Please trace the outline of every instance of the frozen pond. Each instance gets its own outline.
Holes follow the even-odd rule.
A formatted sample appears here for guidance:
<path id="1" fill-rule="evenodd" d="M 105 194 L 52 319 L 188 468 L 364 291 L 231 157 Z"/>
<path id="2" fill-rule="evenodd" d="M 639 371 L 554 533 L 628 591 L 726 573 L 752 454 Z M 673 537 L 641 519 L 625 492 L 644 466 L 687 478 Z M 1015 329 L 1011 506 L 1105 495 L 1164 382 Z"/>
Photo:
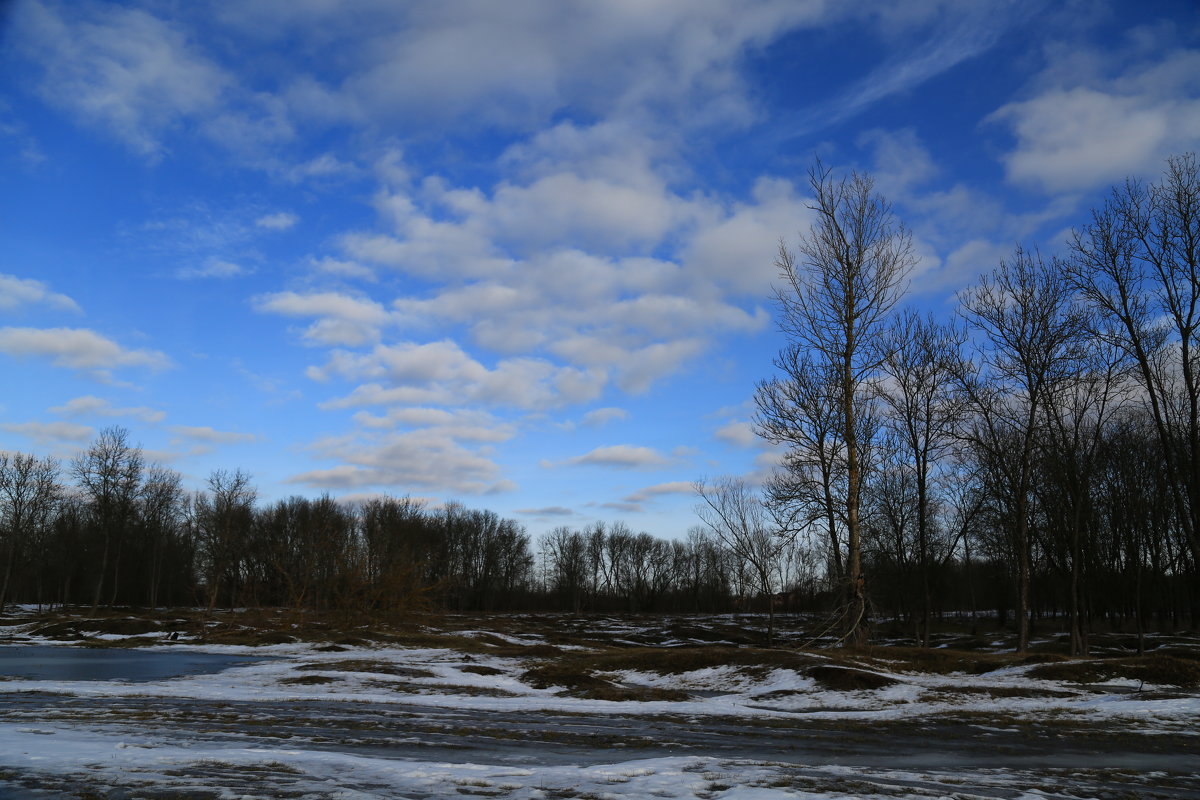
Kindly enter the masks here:
<path id="1" fill-rule="evenodd" d="M 95 649 L 41 645 L 0 646 L 0 677 L 40 680 L 71 681 L 155 681 L 184 676 L 216 673 L 228 668 L 264 660 L 235 655 L 171 650 L 126 649 Z"/>

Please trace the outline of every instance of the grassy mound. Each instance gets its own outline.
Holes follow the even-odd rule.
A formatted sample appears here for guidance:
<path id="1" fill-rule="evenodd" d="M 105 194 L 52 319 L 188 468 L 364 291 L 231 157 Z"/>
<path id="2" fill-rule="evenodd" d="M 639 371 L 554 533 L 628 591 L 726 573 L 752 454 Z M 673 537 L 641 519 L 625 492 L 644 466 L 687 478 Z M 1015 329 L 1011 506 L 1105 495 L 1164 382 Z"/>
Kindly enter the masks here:
<path id="1" fill-rule="evenodd" d="M 1173 686 L 1188 689 L 1200 688 L 1200 660 L 1160 654 L 1128 658 L 1075 660 L 1041 664 L 1029 670 L 1028 675 L 1032 678 L 1080 684 L 1096 684 L 1116 679 L 1137 680 L 1148 684 Z"/>

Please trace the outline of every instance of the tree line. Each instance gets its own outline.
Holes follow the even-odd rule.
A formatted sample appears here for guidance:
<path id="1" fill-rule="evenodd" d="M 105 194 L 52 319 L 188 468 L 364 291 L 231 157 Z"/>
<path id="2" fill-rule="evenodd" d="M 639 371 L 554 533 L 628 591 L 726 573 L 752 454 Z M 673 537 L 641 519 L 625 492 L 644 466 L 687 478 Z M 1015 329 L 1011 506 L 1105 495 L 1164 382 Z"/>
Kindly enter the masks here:
<path id="1" fill-rule="evenodd" d="M 558 527 L 535 542 L 518 522 L 453 502 L 433 508 L 408 498 L 384 496 L 345 504 L 325 495 L 316 498 L 294 497 L 260 504 L 251 476 L 240 470 L 215 470 L 201 491 L 185 491 L 180 474 L 159 464 L 148 464 L 126 429 L 112 426 L 65 466 L 54 458 L 0 452 L 0 544 L 3 561 L 0 603 L 19 602 L 51 606 L 184 606 L 221 607 L 272 606 L 392 615 L 425 609 L 467 610 L 554 609 L 591 612 L 720 611 L 752 607 L 757 585 L 747 578 L 746 566 L 713 535 L 698 527 L 678 542 L 633 532 L 623 523 L 595 523 L 580 530 Z M 801 575 L 797 565 L 780 563 L 780 581 L 796 583 Z"/>

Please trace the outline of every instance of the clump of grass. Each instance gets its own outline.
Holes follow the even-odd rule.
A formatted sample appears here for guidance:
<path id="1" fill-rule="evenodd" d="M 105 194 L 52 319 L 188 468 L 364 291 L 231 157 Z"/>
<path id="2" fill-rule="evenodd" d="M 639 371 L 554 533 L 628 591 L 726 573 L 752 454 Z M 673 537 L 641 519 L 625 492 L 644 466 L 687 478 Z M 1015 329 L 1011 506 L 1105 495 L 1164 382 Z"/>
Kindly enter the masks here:
<path id="1" fill-rule="evenodd" d="M 383 661 L 362 659 L 349 659 L 351 660 L 306 663 L 297 667 L 298 670 L 307 671 L 340 672 L 349 672 L 390 675 L 407 678 L 435 678 L 436 674 L 428 670 Z"/>
<path id="2" fill-rule="evenodd" d="M 331 676 L 313 675 L 306 675 L 279 679 L 279 683 L 289 685 L 320 685 L 329 684 L 341 680 L 341 678 Z"/>
<path id="3" fill-rule="evenodd" d="M 968 684 L 942 687 L 937 690 L 942 693 L 953 694 L 985 695 L 995 698 L 1064 698 L 1077 696 L 1074 691 L 1012 686 L 981 686 Z"/>
<path id="4" fill-rule="evenodd" d="M 420 684 L 404 681 L 371 680 L 366 682 L 367 686 L 377 689 L 383 689 L 406 694 L 433 695 L 457 695 L 475 697 L 511 698 L 522 696 L 518 693 L 497 687 L 454 684 Z"/>
<path id="5" fill-rule="evenodd" d="M 727 666 L 760 668 L 765 670 L 779 668 L 800 670 L 827 660 L 798 652 L 774 649 L 746 648 L 723 646 L 704 646 L 699 647 L 649 648 L 613 648 L 591 653 L 573 653 L 563 656 L 559 661 L 575 669 L 599 672 L 631 671 L 661 674 L 681 674 L 702 669 Z"/>
<path id="6" fill-rule="evenodd" d="M 834 665 L 818 665 L 808 669 L 806 674 L 826 689 L 838 691 L 874 690 L 897 684 L 896 680 L 881 674 L 861 669 L 848 668 Z"/>
<path id="7" fill-rule="evenodd" d="M 544 689 L 555 687 L 563 687 L 559 695 L 598 700 L 647 702 L 654 701 L 676 701 L 687 700 L 690 696 L 685 692 L 668 689 L 622 686 L 596 676 L 585 670 L 580 670 L 567 665 L 545 664 L 522 673 L 521 679 L 535 688 Z"/>
<path id="8" fill-rule="evenodd" d="M 258 646 L 293 643 L 297 641 L 296 637 L 278 630 L 259 630 L 247 628 L 229 630 L 216 630 L 202 636 L 202 640 L 206 643 L 235 645 Z"/>
<path id="9" fill-rule="evenodd" d="M 459 671 L 484 676 L 493 676 L 503 674 L 503 670 L 493 667 L 485 665 L 478 665 L 472 664 L 460 667 Z"/>
<path id="10" fill-rule="evenodd" d="M 945 674 L 960 672 L 968 674 L 981 674 L 1008 665 L 1013 657 L 1000 654 L 972 651 L 953 650 L 946 648 L 928 648 L 905 646 L 865 646 L 845 651 L 845 657 L 851 661 L 858 661 L 866 665 L 886 665 L 892 670 Z"/>
<path id="11" fill-rule="evenodd" d="M 1129 680 L 1136 680 L 1155 685 L 1166 685 L 1189 689 L 1200 688 L 1200 661 L 1161 654 L 1148 656 L 1111 659 L 1072 660 L 1039 665 L 1029 670 L 1028 675 L 1034 678 L 1082 684 L 1100 683 L 1119 678 Z"/>

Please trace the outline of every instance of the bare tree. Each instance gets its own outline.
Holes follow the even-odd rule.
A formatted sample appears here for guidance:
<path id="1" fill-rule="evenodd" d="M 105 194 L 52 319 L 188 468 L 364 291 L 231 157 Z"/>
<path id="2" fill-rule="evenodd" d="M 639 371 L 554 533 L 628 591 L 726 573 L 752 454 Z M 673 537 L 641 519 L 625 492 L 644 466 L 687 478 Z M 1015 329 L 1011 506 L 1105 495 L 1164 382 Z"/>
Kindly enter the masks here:
<path id="1" fill-rule="evenodd" d="M 21 549 L 32 545 L 34 537 L 47 525 L 61 490 L 58 482 L 59 464 L 54 458 L 38 458 L 32 455 L 0 453 L 0 529 L 6 544 L 6 558 L 3 580 L 0 584 L 0 613 L 6 601 L 15 562 L 21 557 Z"/>
<path id="2" fill-rule="evenodd" d="M 965 417 L 966 404 L 954 381 L 965 334 L 953 327 L 940 324 L 931 317 L 908 313 L 895 329 L 883 370 L 888 379 L 881 394 L 886 408 L 885 424 L 902 450 L 907 467 L 912 471 L 915 485 L 917 558 L 922 590 L 921 640 L 924 647 L 929 646 L 932 597 L 930 583 L 930 544 L 932 521 L 931 483 L 939 461 L 957 442 L 960 425 Z"/>
<path id="3" fill-rule="evenodd" d="M 772 527 L 770 515 L 762 501 L 743 479 L 723 476 L 710 483 L 702 479 L 693 485 L 702 502 L 697 508 L 697 513 L 723 544 L 753 574 L 758 592 L 765 598 L 768 612 L 768 647 L 773 643 L 774 625 L 774 606 L 773 599 L 779 574 L 780 558 L 787 540 Z"/>
<path id="4" fill-rule="evenodd" d="M 759 383 L 755 394 L 756 412 L 753 423 L 759 435 L 773 444 L 786 446 L 782 469 L 775 471 L 766 484 L 768 504 L 781 527 L 787 534 L 795 536 L 818 524 L 822 526 L 835 582 L 840 588 L 844 583 L 843 535 L 845 516 L 845 452 L 839 408 L 829 370 L 817 367 L 797 345 L 790 345 L 776 357 L 775 364 L 784 374 Z"/>
<path id="5" fill-rule="evenodd" d="M 846 639 L 854 644 L 865 641 L 866 593 L 862 571 L 860 509 L 863 483 L 860 409 L 863 396 L 887 356 L 884 334 L 892 312 L 905 290 L 906 278 L 915 262 L 909 231 L 896 220 L 889 203 L 875 192 L 873 178 L 856 172 L 837 181 L 819 161 L 808 173 L 816 219 L 794 253 L 781 242 L 777 263 L 783 284 L 776 290 L 782 332 L 828 378 L 838 415 L 839 431 L 845 456 L 846 581 L 850 604 Z"/>
<path id="6" fill-rule="evenodd" d="M 74 459 L 71 470 L 87 499 L 91 525 L 99 532 L 101 549 L 92 606 L 92 614 L 98 609 L 110 559 L 114 562 L 113 589 L 118 588 L 119 574 L 114 566 L 119 563 L 120 547 L 126 533 L 135 518 L 135 504 L 141 482 L 144 462 L 140 447 L 129 445 L 129 431 L 120 427 L 110 427 L 103 430 L 87 450 Z"/>
<path id="7" fill-rule="evenodd" d="M 147 580 L 147 601 L 152 608 L 157 606 L 166 562 L 181 528 L 184 500 L 180 473 L 159 464 L 152 464 L 147 470 L 139 496 L 139 515 L 149 561 Z"/>
<path id="8" fill-rule="evenodd" d="M 977 413 L 971 441 L 983 452 L 1006 502 L 1017 564 L 1018 580 L 1018 653 L 1028 649 L 1031 575 L 1030 504 L 1040 419 L 1058 387 L 1076 370 L 1084 346 L 1085 318 L 1073 302 L 1060 261 L 1044 262 L 1039 255 L 1018 248 L 1012 257 L 962 295 L 962 305 L 967 321 L 984 336 L 981 370 L 964 372 L 961 383 Z"/>
<path id="9" fill-rule="evenodd" d="M 208 492 L 195 496 L 195 520 L 206 557 L 209 598 L 208 607 L 210 611 L 216 606 L 222 581 L 229 582 L 231 591 L 236 588 L 238 559 L 247 541 L 253 519 L 253 508 L 258 492 L 251 484 L 251 476 L 239 469 L 233 472 L 222 470 L 213 471 L 208 480 Z"/>
<path id="10" fill-rule="evenodd" d="M 1125 352 L 1134 361 L 1162 450 L 1176 511 L 1195 564 L 1200 564 L 1200 169 L 1195 152 L 1169 158 L 1163 179 L 1148 186 L 1132 180 L 1115 190 L 1103 208 L 1094 211 L 1091 223 L 1074 233 L 1071 244 L 1073 257 L 1064 265 L 1072 285 L 1106 323 L 1094 331 Z"/>

